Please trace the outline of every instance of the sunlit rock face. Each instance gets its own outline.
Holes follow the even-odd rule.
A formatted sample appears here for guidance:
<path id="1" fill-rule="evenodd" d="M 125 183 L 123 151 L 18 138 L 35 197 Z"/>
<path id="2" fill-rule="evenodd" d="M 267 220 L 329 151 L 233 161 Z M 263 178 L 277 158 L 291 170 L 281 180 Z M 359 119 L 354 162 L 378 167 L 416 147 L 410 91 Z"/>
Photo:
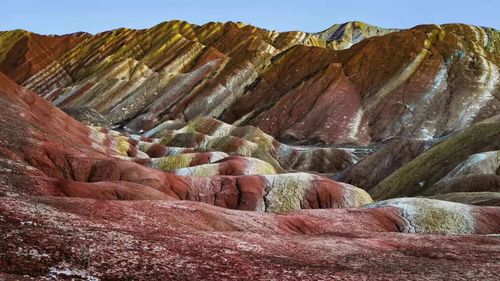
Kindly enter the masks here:
<path id="1" fill-rule="evenodd" d="M 317 33 L 271 31 L 240 23 L 211 23 L 197 25 L 173 20 L 142 31 L 124 28 L 96 34 L 78 33 L 60 36 L 46 36 L 20 30 L 0 31 L 0 280 L 362 280 L 367 279 L 450 280 L 471 279 L 496 281 L 500 257 L 500 34 L 494 29 L 458 24 L 419 26 L 404 30 L 381 28 L 358 22 L 339 24 Z"/>
<path id="2" fill-rule="evenodd" d="M 172 20 L 144 30 L 119 29 L 94 35 L 76 34 L 61 36 L 42 36 L 23 31 L 4 32 L 0 36 L 0 69 L 18 84 L 30 89 L 63 108 L 88 107 L 94 109 L 112 123 L 133 132 L 148 131 L 164 121 L 179 119 L 188 122 L 203 116 L 210 116 L 235 125 L 254 125 L 280 140 L 298 143 L 363 144 L 394 137 L 408 137 L 427 140 L 461 130 L 474 123 L 499 113 L 499 35 L 495 30 L 460 24 L 419 26 L 406 30 L 384 29 L 357 22 L 335 25 L 321 33 L 288 32 L 280 33 L 238 23 L 211 23 L 200 26 Z"/>

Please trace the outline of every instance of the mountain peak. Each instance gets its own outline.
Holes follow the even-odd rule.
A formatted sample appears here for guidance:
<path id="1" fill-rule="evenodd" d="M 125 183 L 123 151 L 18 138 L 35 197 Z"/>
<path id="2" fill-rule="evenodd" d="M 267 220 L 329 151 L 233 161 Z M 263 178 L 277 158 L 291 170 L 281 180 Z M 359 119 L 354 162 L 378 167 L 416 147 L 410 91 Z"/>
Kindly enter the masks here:
<path id="1" fill-rule="evenodd" d="M 379 36 L 387 34 L 393 32 L 398 31 L 398 29 L 388 28 L 383 28 L 367 24 L 363 22 L 357 21 L 351 21 L 340 24 L 336 24 L 323 31 L 314 34 L 322 39 L 329 42 L 337 48 L 345 49 L 367 38 L 375 36 Z"/>

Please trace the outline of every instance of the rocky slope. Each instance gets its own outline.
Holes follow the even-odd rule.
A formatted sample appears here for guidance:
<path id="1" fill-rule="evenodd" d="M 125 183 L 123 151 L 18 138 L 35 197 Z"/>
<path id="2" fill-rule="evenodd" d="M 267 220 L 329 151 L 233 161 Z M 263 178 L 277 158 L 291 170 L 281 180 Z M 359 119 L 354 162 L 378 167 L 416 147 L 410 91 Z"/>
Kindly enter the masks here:
<path id="1" fill-rule="evenodd" d="M 496 30 L 459 24 L 418 26 L 407 30 L 384 29 L 357 22 L 341 24 L 315 34 L 270 31 L 239 23 L 210 23 L 200 26 L 173 20 L 145 30 L 119 29 L 94 35 L 83 33 L 49 37 L 19 30 L 0 33 L 0 279 L 11 280 L 256 280 L 355 280 L 377 278 L 382 280 L 465 279 L 495 280 L 500 265 L 500 153 L 500 36 Z"/>
<path id="2" fill-rule="evenodd" d="M 32 90 L 61 107 L 89 107 L 103 115 L 114 124 L 124 126 L 133 132 L 150 129 L 165 120 L 190 121 L 202 116 L 211 116 L 236 125 L 254 125 L 282 140 L 304 143 L 347 143 L 364 144 L 397 136 L 430 139 L 461 130 L 474 123 L 499 113 L 499 36 L 496 30 L 458 24 L 418 26 L 407 30 L 382 29 L 355 22 L 335 26 L 317 35 L 298 32 L 279 33 L 237 23 L 213 23 L 197 26 L 173 20 L 146 30 L 120 29 L 95 35 L 76 34 L 59 37 L 49 37 L 18 31 L 2 33 L 0 43 L 2 70 L 16 82 Z"/>

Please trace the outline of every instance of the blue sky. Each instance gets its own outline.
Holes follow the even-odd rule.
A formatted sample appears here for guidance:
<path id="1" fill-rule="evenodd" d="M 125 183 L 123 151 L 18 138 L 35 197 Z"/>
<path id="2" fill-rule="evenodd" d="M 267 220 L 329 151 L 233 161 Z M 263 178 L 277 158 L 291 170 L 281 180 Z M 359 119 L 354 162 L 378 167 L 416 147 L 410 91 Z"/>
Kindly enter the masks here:
<path id="1" fill-rule="evenodd" d="M 292 30 L 301 30 L 310 32 L 321 31 L 335 23 L 357 20 L 384 27 L 393 27 L 406 28 L 425 23 L 439 23 L 460 22 L 500 29 L 500 0 L 447 1 L 431 0 L 371 0 L 340 1 L 330 0 L 203 0 L 107 0 L 0 0 L 0 30 L 25 29 L 44 34 L 60 34 L 78 31 L 85 31 L 93 33 L 120 27 L 145 28 L 167 20 L 180 19 L 199 24 L 211 21 L 240 21 L 262 27 L 281 31 Z"/>

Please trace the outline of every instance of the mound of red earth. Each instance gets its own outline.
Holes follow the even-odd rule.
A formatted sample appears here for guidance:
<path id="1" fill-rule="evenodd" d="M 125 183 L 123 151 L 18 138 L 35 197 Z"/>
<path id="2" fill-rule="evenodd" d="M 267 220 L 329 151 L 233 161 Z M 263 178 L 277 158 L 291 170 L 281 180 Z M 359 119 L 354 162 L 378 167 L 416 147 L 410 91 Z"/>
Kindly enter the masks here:
<path id="1" fill-rule="evenodd" d="M 120 29 L 93 35 L 82 33 L 47 37 L 21 30 L 0 32 L 0 274 L 0 279 L 11 280 L 363 280 L 367 279 L 450 280 L 472 279 L 497 280 L 500 261 L 500 35 L 497 30 L 458 24 L 418 26 L 407 30 L 384 29 L 356 22 L 337 25 L 317 34 L 270 31 L 239 23 L 210 23 L 199 26 L 173 20 L 145 30 Z"/>
<path id="2" fill-rule="evenodd" d="M 57 278 L 83 280 L 158 280 L 257 280 L 327 280 L 398 279 L 418 280 L 425 279 L 471 279 L 492 280 L 497 279 L 499 242 L 496 236 L 479 235 L 403 234 L 399 232 L 411 230 L 426 231 L 434 229 L 417 228 L 427 223 L 425 218 L 437 212 L 444 221 L 452 223 L 463 206 L 453 204 L 444 209 L 429 209 L 419 218 L 405 211 L 406 206 L 415 206 L 410 202 L 398 202 L 374 208 L 313 210 L 294 212 L 281 215 L 227 210 L 205 204 L 183 201 L 107 201 L 72 198 L 48 197 L 3 197 L 0 201 L 2 238 L 0 245 L 2 249 L 1 266 L 6 278 L 20 279 L 25 276 L 38 280 Z M 473 207 L 468 210 L 474 225 L 467 225 L 463 230 L 487 233 L 498 229 L 499 212 L 495 208 Z M 476 223 L 487 219 L 497 226 Z M 451 223 L 446 230 L 458 230 Z M 434 206 L 430 200 L 421 207 Z"/>

